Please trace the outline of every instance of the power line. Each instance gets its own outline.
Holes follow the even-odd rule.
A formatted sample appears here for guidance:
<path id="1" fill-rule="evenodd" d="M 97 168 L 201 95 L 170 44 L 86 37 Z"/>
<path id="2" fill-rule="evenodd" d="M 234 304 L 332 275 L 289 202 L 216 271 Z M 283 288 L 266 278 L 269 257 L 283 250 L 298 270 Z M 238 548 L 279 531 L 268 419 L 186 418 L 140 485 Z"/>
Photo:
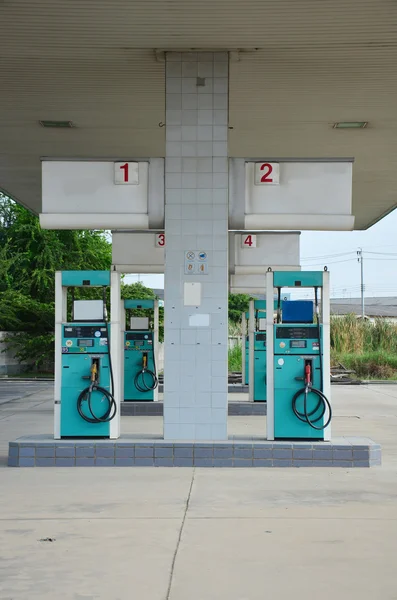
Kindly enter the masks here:
<path id="1" fill-rule="evenodd" d="M 324 261 L 320 263 L 310 263 L 303 266 L 307 267 L 323 265 L 325 266 L 324 263 L 326 263 L 326 265 L 332 265 L 347 262 L 351 262 L 357 260 L 353 258 L 349 259 L 347 259 L 336 261 Z"/>
<path id="2" fill-rule="evenodd" d="M 393 253 L 379 252 L 375 252 L 365 251 L 367 255 L 368 254 L 376 255 L 387 256 L 397 256 L 397 253 Z"/>
<path id="3" fill-rule="evenodd" d="M 397 255 L 396 258 L 391 259 L 385 258 L 368 258 L 367 256 L 367 260 L 375 261 L 380 262 L 391 261 L 395 262 L 397 259 Z"/>
<path id="4" fill-rule="evenodd" d="M 336 254 L 332 254 L 316 256 L 306 257 L 301 258 L 301 260 L 308 260 L 315 259 L 320 260 L 318 259 L 334 258 L 342 256 L 345 256 L 353 253 L 353 251 L 348 251 L 350 252 L 345 252 Z"/>

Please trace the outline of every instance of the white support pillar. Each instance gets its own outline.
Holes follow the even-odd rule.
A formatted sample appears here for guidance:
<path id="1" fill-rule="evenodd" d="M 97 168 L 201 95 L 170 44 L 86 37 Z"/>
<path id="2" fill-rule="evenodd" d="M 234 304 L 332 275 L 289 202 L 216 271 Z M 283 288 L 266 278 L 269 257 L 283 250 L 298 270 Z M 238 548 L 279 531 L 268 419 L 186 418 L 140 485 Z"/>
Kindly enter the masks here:
<path id="1" fill-rule="evenodd" d="M 62 286 L 62 272 L 55 272 L 55 353 L 54 400 L 54 439 L 61 439 L 61 395 L 62 373 L 62 323 L 67 322 L 67 288 Z"/>
<path id="2" fill-rule="evenodd" d="M 246 373 L 245 349 L 246 338 L 247 334 L 247 321 L 246 316 L 244 311 L 242 314 L 241 324 L 241 328 L 242 350 L 242 383 L 243 387 L 245 385 Z"/>
<path id="3" fill-rule="evenodd" d="M 228 159 L 227 150 L 228 128 L 228 52 L 166 52 L 166 122 L 165 233 L 167 242 L 165 264 L 165 351 L 164 434 L 165 439 L 222 440 L 227 439 L 228 313 Z"/>
<path id="4" fill-rule="evenodd" d="M 273 308 L 274 288 L 274 273 L 270 271 L 266 273 L 266 351 L 266 359 L 267 363 L 266 372 L 267 406 L 267 440 L 274 440 L 274 312 Z"/>
<path id="5" fill-rule="evenodd" d="M 323 286 L 321 292 L 321 315 L 323 339 L 322 341 L 323 361 L 323 392 L 329 401 L 331 402 L 331 373 L 330 350 L 330 280 L 328 271 L 324 271 L 323 276 Z M 331 441 L 331 422 L 324 430 L 324 441 Z M 324 422 L 326 422 L 329 417 L 328 407 L 324 415 Z"/>
<path id="6" fill-rule="evenodd" d="M 255 311 L 254 300 L 250 300 L 249 307 L 248 336 L 249 334 L 249 397 L 249 401 L 252 402 L 254 401 L 254 389 L 255 385 L 254 380 L 255 374 L 254 353 L 255 335 L 254 337 L 255 327 Z"/>
<path id="7" fill-rule="evenodd" d="M 154 326 L 153 337 L 154 355 L 156 374 L 158 378 L 159 352 L 159 301 L 155 299 L 154 304 Z M 158 402 L 158 397 L 159 391 L 157 386 L 153 393 L 153 400 Z"/>
<path id="8" fill-rule="evenodd" d="M 121 383 L 121 363 L 123 356 L 122 332 L 125 326 L 121 319 L 121 306 L 120 297 L 121 299 L 120 273 L 112 270 L 111 273 L 110 311 L 111 315 L 110 324 L 110 347 L 113 370 L 113 380 L 114 386 L 112 392 L 116 402 L 117 410 L 117 414 L 110 422 L 110 439 L 117 439 L 120 435 L 120 405 L 122 384 Z"/>

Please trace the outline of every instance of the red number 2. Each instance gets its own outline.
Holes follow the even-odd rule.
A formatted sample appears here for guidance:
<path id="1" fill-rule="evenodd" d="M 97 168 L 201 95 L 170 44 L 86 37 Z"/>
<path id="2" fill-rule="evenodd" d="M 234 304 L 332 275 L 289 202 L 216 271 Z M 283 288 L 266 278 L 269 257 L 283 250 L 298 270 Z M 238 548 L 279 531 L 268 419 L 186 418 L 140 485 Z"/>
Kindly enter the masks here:
<path id="1" fill-rule="evenodd" d="M 266 167 L 267 169 L 267 170 L 265 174 L 261 177 L 261 182 L 265 182 L 272 183 L 273 181 L 273 179 L 269 177 L 271 174 L 273 170 L 273 168 L 271 164 L 269 163 L 265 163 L 261 165 L 260 169 L 261 171 L 265 170 Z"/>
<path id="2" fill-rule="evenodd" d="M 123 170 L 124 170 L 124 182 L 128 182 L 128 163 L 124 163 L 126 164 L 120 166 L 119 168 Z"/>
<path id="3" fill-rule="evenodd" d="M 248 235 L 244 241 L 244 245 L 247 245 L 251 247 L 253 245 L 252 236 L 253 235 Z"/>

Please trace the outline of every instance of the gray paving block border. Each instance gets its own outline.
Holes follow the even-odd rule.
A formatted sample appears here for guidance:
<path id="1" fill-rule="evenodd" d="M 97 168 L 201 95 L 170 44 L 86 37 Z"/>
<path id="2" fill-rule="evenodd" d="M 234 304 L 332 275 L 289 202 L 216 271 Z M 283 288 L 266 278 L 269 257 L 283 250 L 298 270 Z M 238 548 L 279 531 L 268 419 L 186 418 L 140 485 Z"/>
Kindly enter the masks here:
<path id="1" fill-rule="evenodd" d="M 141 402 L 125 401 L 121 403 L 121 416 L 163 416 L 163 402 Z M 266 402 L 229 401 L 228 406 L 228 416 L 266 416 L 267 412 L 267 406 Z"/>
<path id="2" fill-rule="evenodd" d="M 26 436 L 9 443 L 8 467 L 96 467 L 131 466 L 142 467 L 146 466 L 163 467 L 232 467 L 241 468 L 258 467 L 295 468 L 318 467 L 349 468 L 377 466 L 381 464 L 381 446 L 368 438 L 345 437 L 336 439 L 331 442 L 294 442 L 280 441 L 268 442 L 262 439 L 233 437 L 226 441 L 219 442 L 169 441 L 161 439 L 150 439 L 140 440 L 130 437 L 123 437 L 117 440 L 56 440 L 44 435 L 30 438 Z"/>

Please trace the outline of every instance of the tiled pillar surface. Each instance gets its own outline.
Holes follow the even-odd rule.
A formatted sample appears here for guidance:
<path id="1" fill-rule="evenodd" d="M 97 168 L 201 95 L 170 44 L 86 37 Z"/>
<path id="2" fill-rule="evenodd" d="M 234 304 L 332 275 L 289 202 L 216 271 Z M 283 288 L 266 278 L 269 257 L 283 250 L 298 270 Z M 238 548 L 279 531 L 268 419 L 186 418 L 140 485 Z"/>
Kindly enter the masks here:
<path id="1" fill-rule="evenodd" d="M 227 318 L 228 296 L 228 167 L 227 154 L 228 112 L 228 53 L 166 53 L 166 172 L 165 189 L 166 198 L 165 221 L 166 247 L 165 274 L 165 352 L 164 439 L 222 440 L 227 438 Z M 186 285 L 190 283 L 201 284 L 201 302 L 193 298 L 194 306 L 187 305 Z M 194 253 L 192 272 L 187 272 L 186 256 L 188 252 Z M 201 252 L 203 261 L 196 260 Z"/>

